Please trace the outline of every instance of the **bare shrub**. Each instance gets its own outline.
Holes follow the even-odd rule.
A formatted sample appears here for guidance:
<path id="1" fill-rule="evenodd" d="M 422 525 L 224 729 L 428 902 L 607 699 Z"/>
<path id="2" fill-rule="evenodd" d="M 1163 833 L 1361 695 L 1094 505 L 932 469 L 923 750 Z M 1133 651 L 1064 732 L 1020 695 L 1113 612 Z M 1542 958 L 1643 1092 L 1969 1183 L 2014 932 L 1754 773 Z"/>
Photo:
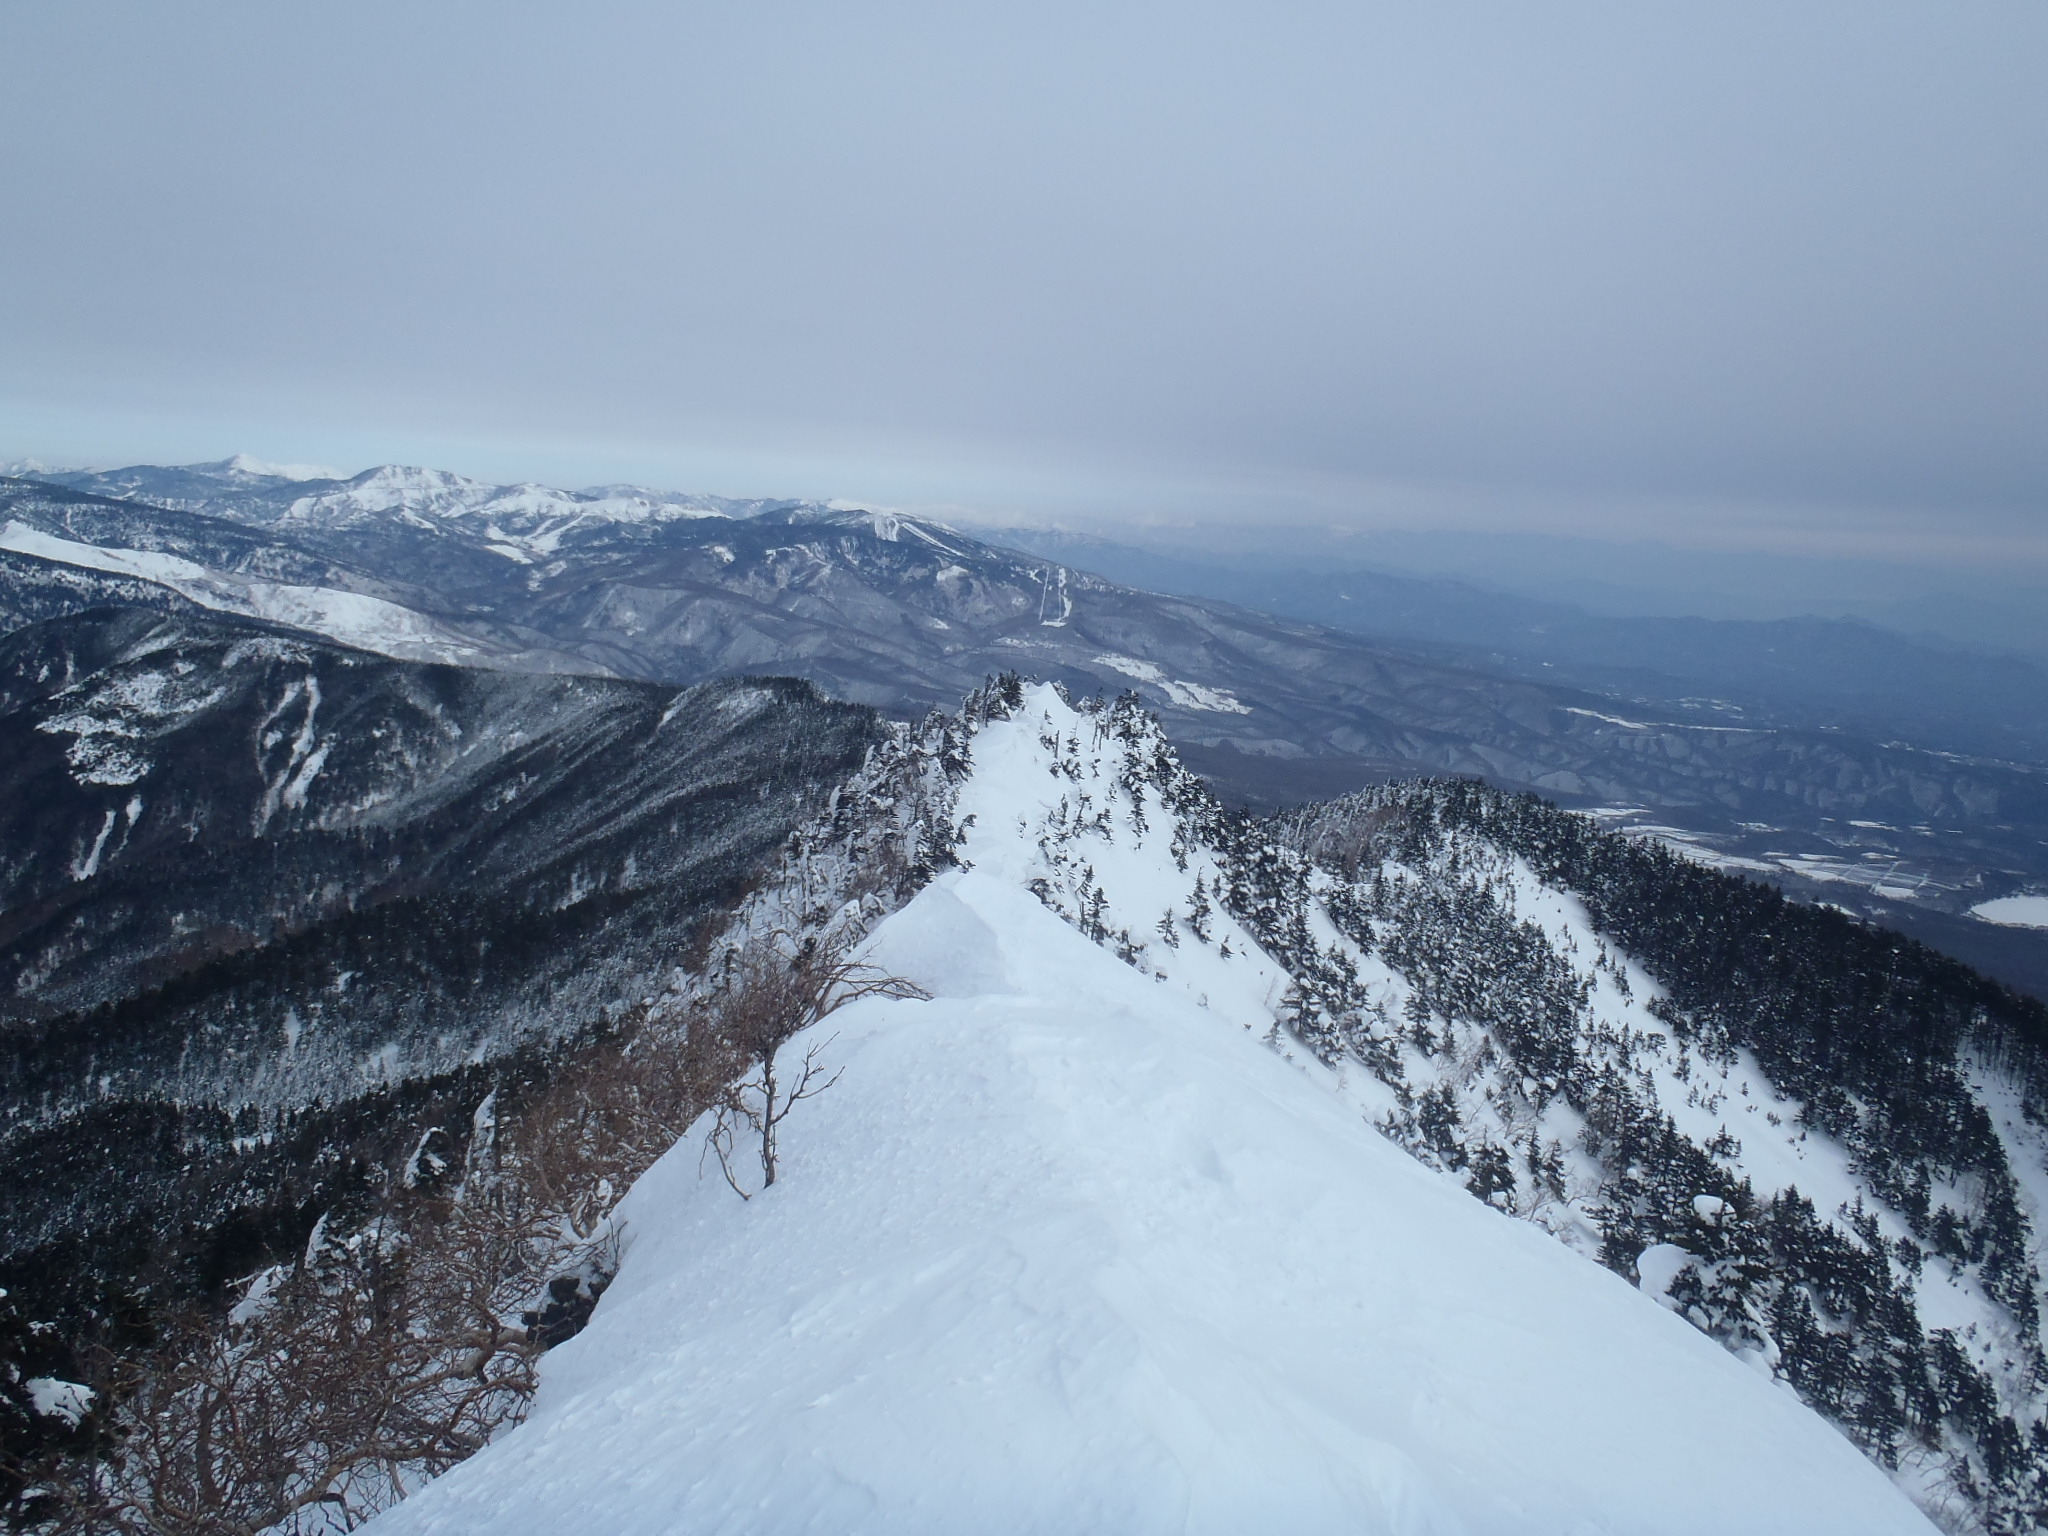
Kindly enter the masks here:
<path id="1" fill-rule="evenodd" d="M 103 1458 L 31 1469 L 54 1514 L 43 1529 L 159 1536 L 296 1536 L 351 1529 L 475 1451 L 527 1410 L 541 1353 L 579 1328 L 616 1267 L 619 1235 L 612 1208 L 634 1178 L 680 1137 L 701 1105 L 681 1071 L 681 1051 L 651 1038 L 588 1047 L 501 1122 L 486 1101 L 461 1169 L 423 1170 L 419 1156 L 389 1179 L 370 1212 L 330 1212 L 296 1261 L 255 1276 L 230 1312 L 192 1307 L 160 1321 L 156 1345 L 142 1354 L 106 1349 L 89 1352 L 95 1401 L 110 1405 L 111 1449 Z"/>
<path id="2" fill-rule="evenodd" d="M 781 1126 L 797 1104 L 833 1086 L 839 1074 L 827 1076 L 819 1058 L 831 1040 L 813 1043 L 798 1062 L 786 1068 L 779 1058 L 785 1044 L 849 1004 L 865 997 L 925 998 L 924 989 L 855 958 L 856 933 L 842 929 L 794 937 L 780 932 L 758 937 L 727 952 L 718 985 L 707 1007 L 692 1019 L 686 1043 L 691 1077 L 703 1090 L 712 1115 L 705 1144 L 728 1184 L 745 1199 L 776 1183 L 779 1169 L 778 1137 Z M 737 1165 L 758 1160 L 760 1188 L 749 1192 Z"/>
<path id="3" fill-rule="evenodd" d="M 792 1068 L 777 1059 L 791 1038 L 862 996 L 920 997 L 921 989 L 854 959 L 855 931 L 793 937 L 782 932 L 722 946 L 708 987 L 687 1007 L 636 1010 L 554 1068 L 545 1087 L 480 1107 L 462 1155 L 444 1131 L 431 1131 L 360 1208 L 330 1211 L 297 1258 L 250 1280 L 229 1311 L 194 1307 L 160 1320 L 153 1348 L 88 1350 L 90 1385 L 104 1425 L 103 1453 L 13 1469 L 35 1483 L 49 1536 L 305 1536 L 350 1530 L 475 1451 L 527 1411 L 541 1353 L 578 1331 L 616 1270 L 621 1236 L 615 1207 L 631 1184 L 708 1110 L 708 1140 L 731 1187 L 750 1198 L 741 1166 L 759 1159 L 761 1188 L 776 1181 L 779 1130 L 795 1105 L 830 1087 L 814 1044 Z"/>
<path id="4" fill-rule="evenodd" d="M 225 1321 L 194 1312 L 171 1321 L 155 1350 L 141 1359 L 102 1357 L 96 1391 L 119 1405 L 117 1453 L 97 1466 L 80 1468 L 62 1498 L 69 1529 L 187 1536 L 347 1530 L 478 1448 L 531 1396 L 536 1349 L 499 1308 L 503 1288 L 482 1280 L 483 1268 L 453 1244 L 395 1243 L 380 1223 L 310 1257 Z"/>

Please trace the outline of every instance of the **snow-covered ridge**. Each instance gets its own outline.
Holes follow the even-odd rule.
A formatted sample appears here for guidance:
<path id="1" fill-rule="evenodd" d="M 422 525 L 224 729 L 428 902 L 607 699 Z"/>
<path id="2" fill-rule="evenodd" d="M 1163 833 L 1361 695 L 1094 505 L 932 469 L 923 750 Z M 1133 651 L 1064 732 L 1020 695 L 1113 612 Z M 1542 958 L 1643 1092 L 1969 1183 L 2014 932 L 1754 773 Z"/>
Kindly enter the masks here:
<path id="1" fill-rule="evenodd" d="M 24 485 L 9 490 L 7 511 L 47 531 L 100 545 L 141 545 L 300 583 L 363 591 L 443 618 L 495 645 L 522 631 L 568 671 L 593 662 L 624 674 L 685 680 L 771 667 L 896 712 L 952 707 L 991 672 L 1019 664 L 1083 690 L 1137 684 L 1183 740 L 1199 744 L 1231 795 L 1259 801 L 1317 771 L 1287 759 L 1350 758 L 1367 774 L 1403 763 L 1417 772 L 1467 774 L 1625 807 L 1680 826 L 1724 867 L 1778 873 L 1795 892 L 1879 919 L 1953 913 L 2009 888 L 2007 873 L 1988 881 L 1981 827 L 1991 817 L 2021 879 L 2039 884 L 2024 855 L 2044 784 L 2033 770 L 1774 725 L 1769 712 L 1734 728 L 1691 729 L 1732 715 L 1699 699 L 1664 714 L 1391 644 L 1118 584 L 924 518 L 839 502 L 733 501 L 609 485 L 574 491 L 387 466 L 335 482 L 267 477 L 227 464 L 37 474 L 47 486 L 131 505 L 73 506 L 77 521 Z M 25 612 L 46 612 L 95 586 L 15 569 Z M 1740 814 L 1742 833 L 1709 827 L 1708 805 Z M 1688 725 L 1650 741 L 1659 720 Z"/>
<path id="2" fill-rule="evenodd" d="M 474 665 L 489 659 L 489 653 L 471 637 L 433 617 L 374 596 L 332 588 L 246 578 L 164 552 L 99 546 L 56 536 L 11 518 L 0 530 L 0 548 L 72 566 L 135 577 L 165 587 L 206 608 L 281 624 L 345 644 L 400 659 Z"/>
<path id="3" fill-rule="evenodd" d="M 929 1002 L 868 1000 L 835 1017 L 826 1051 L 843 1078 L 788 1125 L 783 1179 L 748 1203 L 735 1198 L 687 1138 L 630 1195 L 625 1264 L 585 1333 L 550 1356 L 532 1420 L 383 1519 L 388 1532 L 974 1531 L 1925 1532 L 1927 1522 L 1835 1431 L 1768 1379 L 1619 1278 L 1419 1162 L 1374 1122 L 1398 1129 L 1400 1063 L 1370 1049 L 1379 1008 L 1403 1009 L 1405 977 L 1350 938 L 1324 905 L 1276 899 L 1331 879 L 1273 850 L 1263 904 L 1244 848 L 1216 844 L 1216 811 L 1136 708 L 1076 709 L 1049 688 L 997 693 L 907 745 L 951 788 L 916 814 L 959 862 L 873 932 L 870 956 L 933 993 Z M 1329 1016 L 1334 976 L 1348 968 L 1365 1009 Z M 1536 1104 L 1552 1093 L 1532 1079 L 1514 1090 Z"/>
<path id="4" fill-rule="evenodd" d="M 949 554 L 959 553 L 947 540 L 952 530 L 930 519 L 870 508 L 858 502 L 729 497 L 668 491 L 623 482 L 570 490 L 533 482 L 497 483 L 421 466 L 385 464 L 350 475 L 316 465 L 275 464 L 238 454 L 224 461 L 178 466 L 135 466 L 120 470 L 52 475 L 58 482 L 88 485 L 101 492 L 275 529 L 349 530 L 391 524 L 472 537 L 514 562 L 527 565 L 553 557 L 580 531 L 599 531 L 608 526 L 778 516 L 793 521 L 866 527 L 884 541 L 913 540 Z M 24 466 L 25 474 L 42 475 L 41 466 Z"/>
<path id="5" fill-rule="evenodd" d="M 2046 1505 L 2048 1458 L 1999 1448 L 2043 1440 L 2040 1274 L 2032 1258 L 2048 1207 L 2048 1166 L 2011 1080 L 1960 1056 L 1950 1069 L 1923 1065 L 1929 1114 L 1959 1117 L 1950 1151 L 1919 1153 L 1895 1106 L 1807 1105 L 1713 1024 L 1676 1010 L 1648 968 L 1598 929 L 1581 900 L 1480 834 L 1454 832 L 1431 787 L 1390 789 L 1273 827 L 1229 817 L 1183 767 L 1134 698 L 1067 711 L 1055 695 L 1036 725 L 1045 778 L 1035 807 L 1036 765 L 995 801 L 1026 800 L 1017 831 L 1032 852 L 1005 872 L 1101 947 L 1210 1006 L 1234 987 L 1271 1044 L 1324 1062 L 1383 1134 L 1487 1203 L 1527 1220 L 1646 1289 L 1758 1371 L 1818 1403 L 1951 1530 L 1999 1529 Z M 974 776 L 957 791 L 963 820 L 986 820 L 992 759 L 977 738 Z M 997 689 L 940 732 L 970 731 L 985 717 L 1022 718 L 1027 702 Z M 1173 899 L 1161 900 L 1159 845 L 1139 823 L 1164 807 L 1178 820 L 1164 845 Z M 2004 1139 L 1981 1142 L 1971 1118 Z"/>
<path id="6" fill-rule="evenodd" d="M 1645 1288 L 1761 1373 L 1825 1400 L 1924 1507 L 1969 1530 L 1993 1507 L 2030 1509 L 2041 1497 L 2040 1472 L 1999 1460 L 1993 1430 L 1935 1405 L 1981 1393 L 2011 1415 L 2015 1436 L 2048 1434 L 2040 1392 L 2040 1273 L 2028 1262 L 2048 1212 L 2048 1160 L 2018 1114 L 2004 1113 L 2006 1153 L 1971 1174 L 1935 1172 L 1924 1196 L 1907 1195 L 1875 1146 L 1848 1147 L 1762 1069 L 1755 1053 L 1695 1027 L 1671 1009 L 1656 977 L 1597 928 L 1577 895 L 1542 881 L 1523 858 L 1469 835 L 1373 845 L 1372 824 L 1403 813 L 1396 800 L 1306 814 L 1289 841 L 1225 815 L 1176 761 L 1150 718 L 1126 701 L 1062 727 L 1048 708 L 1040 739 L 1054 788 L 1031 795 L 1036 770 L 1001 791 L 982 759 L 960 805 L 1040 799 L 1029 859 L 1006 872 L 1137 969 L 1193 985 L 1205 1003 L 1234 994 L 1247 1019 L 1342 1074 L 1348 1091 L 1386 1135 L 1478 1196 L 1625 1274 L 1646 1251 Z M 1154 802 L 1178 816 L 1167 866 L 1144 852 L 1143 820 Z M 1993 1112 L 2019 1095 L 1995 1072 L 1975 1098 Z M 1834 1378 L 1847 1359 L 1870 1361 L 1854 1386 Z M 1133 833 L 1117 825 L 1119 800 L 1130 803 Z"/>
<path id="7" fill-rule="evenodd" d="M 441 471 L 401 466 L 381 466 L 343 482 L 309 488 L 275 515 L 275 526 L 348 527 L 369 520 L 389 519 L 429 528 L 452 524 L 482 536 L 514 559 L 530 560 L 552 555 L 575 529 L 592 525 L 686 520 L 733 516 L 731 505 L 719 499 L 660 492 L 629 486 L 612 486 L 572 493 L 533 483 L 494 485 Z"/>
<path id="8" fill-rule="evenodd" d="M 799 503 L 750 501 L 663 491 L 622 483 L 569 491 L 532 482 L 499 484 L 431 468 L 387 463 L 350 476 L 321 466 L 271 464 L 240 454 L 219 462 L 170 467 L 143 466 L 63 479 L 85 480 L 108 493 L 272 528 L 342 529 L 394 522 L 432 530 L 455 530 L 502 542 L 529 558 L 552 554 L 564 537 L 579 527 L 747 516 L 769 507 L 791 507 Z"/>

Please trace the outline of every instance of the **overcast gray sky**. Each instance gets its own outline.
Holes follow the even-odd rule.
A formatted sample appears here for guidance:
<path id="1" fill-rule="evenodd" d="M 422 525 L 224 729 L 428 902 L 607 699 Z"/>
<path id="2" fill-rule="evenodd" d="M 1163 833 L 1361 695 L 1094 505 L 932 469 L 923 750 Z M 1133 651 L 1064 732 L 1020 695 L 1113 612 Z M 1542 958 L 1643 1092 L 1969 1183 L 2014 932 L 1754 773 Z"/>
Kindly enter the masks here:
<path id="1" fill-rule="evenodd" d="M 255 454 L 362 465 L 391 458 L 576 483 L 627 478 L 726 492 L 836 495 L 1000 517 L 1258 518 L 1396 526 L 1499 527 L 2048 567 L 2048 5 L 2026 4 L 1301 4 L 651 3 L 8 0 L 0 9 L 0 455 L 94 462 Z"/>

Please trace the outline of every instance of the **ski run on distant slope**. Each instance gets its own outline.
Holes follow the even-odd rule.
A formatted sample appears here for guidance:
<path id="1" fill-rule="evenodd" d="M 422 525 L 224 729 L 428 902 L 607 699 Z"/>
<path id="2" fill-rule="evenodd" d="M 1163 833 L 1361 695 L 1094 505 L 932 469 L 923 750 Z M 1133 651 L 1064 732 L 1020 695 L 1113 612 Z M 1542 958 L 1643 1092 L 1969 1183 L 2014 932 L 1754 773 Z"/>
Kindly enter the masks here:
<path id="1" fill-rule="evenodd" d="M 786 1126 L 786 1176 L 743 1203 L 689 1136 L 628 1197 L 624 1265 L 586 1332 L 549 1356 L 531 1421 L 382 1518 L 387 1532 L 953 1531 L 1830 1532 L 2032 1530 L 2043 1503 L 2037 1239 L 2046 1183 L 2032 1086 L 1981 1009 L 1917 1061 L 1920 1103 L 1956 1122 L 1946 1154 L 1906 1153 L 1891 1078 L 1807 1093 L 1794 1057 L 1748 1039 L 1741 1016 L 1688 984 L 1677 947 L 1668 986 L 1559 880 L 1533 805 L 1463 785 L 1386 790 L 1273 824 L 1230 817 L 1179 764 L 1135 699 L 1080 706 L 1009 678 L 900 737 L 755 900 L 741 928 L 870 921 L 873 961 L 926 987 L 932 1000 L 855 1003 L 816 1041 L 841 1079 Z M 952 866 L 893 916 L 849 898 L 885 833 L 908 868 Z M 1696 888 L 1741 915 L 1733 881 Z"/>

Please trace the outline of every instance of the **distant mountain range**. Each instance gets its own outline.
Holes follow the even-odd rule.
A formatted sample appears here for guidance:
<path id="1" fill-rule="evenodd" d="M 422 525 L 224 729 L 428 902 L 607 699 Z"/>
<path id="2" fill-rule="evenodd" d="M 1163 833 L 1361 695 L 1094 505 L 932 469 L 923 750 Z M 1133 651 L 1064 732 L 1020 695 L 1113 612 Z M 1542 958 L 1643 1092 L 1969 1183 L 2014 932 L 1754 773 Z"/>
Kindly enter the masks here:
<path id="1" fill-rule="evenodd" d="M 811 679 L 832 695 L 901 715 L 950 704 L 990 674 L 1013 668 L 1086 692 L 1134 689 L 1158 712 L 1188 760 L 1233 798 L 1268 807 L 1419 772 L 1473 775 L 1611 813 L 1612 819 L 1917 933 L 2018 982 L 2048 991 L 2048 936 L 1967 919 L 1970 906 L 2048 881 L 2048 794 L 2041 675 L 2022 664 L 1942 652 L 1859 624 L 1756 625 L 1578 619 L 1443 584 L 1385 582 L 1351 591 L 1351 574 L 1266 592 L 1248 573 L 1243 598 L 1316 611 L 1314 621 L 1103 578 L 1066 554 L 1022 553 L 922 519 L 811 502 L 722 500 L 611 486 L 578 492 L 480 483 L 437 471 L 385 467 L 346 479 L 302 479 L 242 460 L 0 481 L 0 620 L 12 625 L 105 602 L 236 613 L 404 659 L 682 684 L 767 670 Z M 1152 585 L 1191 584 L 1172 571 L 1152 571 Z M 2001 729 L 1992 704 L 2012 701 Z"/>
<path id="2" fill-rule="evenodd" d="M 1425 643 L 1482 667 L 1618 694 L 1672 709 L 1715 712 L 1734 723 L 1759 715 L 1776 724 L 1847 730 L 1965 753 L 2048 762 L 2048 669 L 2025 657 L 1889 629 L 1861 620 L 1807 616 L 1762 621 L 1660 616 L 1616 617 L 1459 581 L 1314 561 L 1275 547 L 1252 559 L 1197 558 L 1060 530 L 1012 528 L 986 534 L 1001 543 L 1087 568 L 1137 588 L 1219 599 L 1380 639 Z"/>
<path id="3" fill-rule="evenodd" d="M 1172 585 L 1193 574 L 1206 592 L 1214 582 L 1352 576 L 1392 578 L 1382 595 L 1449 594 L 1457 605 L 1482 604 L 1475 616 L 1490 624 L 1486 609 L 1506 599 L 1508 612 L 1620 618 L 1689 618 L 1760 622 L 1812 616 L 1878 626 L 1939 649 L 2010 655 L 2048 666 L 2048 587 L 2028 564 L 1955 568 L 1856 556 L 1843 549 L 1829 556 L 1495 529 L 1399 529 L 1294 521 L 1285 512 L 1239 520 L 1163 518 L 1012 526 L 978 522 L 984 538 L 1066 558 L 1138 585 L 1157 585 L 1160 570 L 1173 570 Z M 1710 540 L 1716 530 L 1709 520 L 1695 530 Z M 1152 563 L 1151 574 L 1139 575 L 1135 560 Z"/>

